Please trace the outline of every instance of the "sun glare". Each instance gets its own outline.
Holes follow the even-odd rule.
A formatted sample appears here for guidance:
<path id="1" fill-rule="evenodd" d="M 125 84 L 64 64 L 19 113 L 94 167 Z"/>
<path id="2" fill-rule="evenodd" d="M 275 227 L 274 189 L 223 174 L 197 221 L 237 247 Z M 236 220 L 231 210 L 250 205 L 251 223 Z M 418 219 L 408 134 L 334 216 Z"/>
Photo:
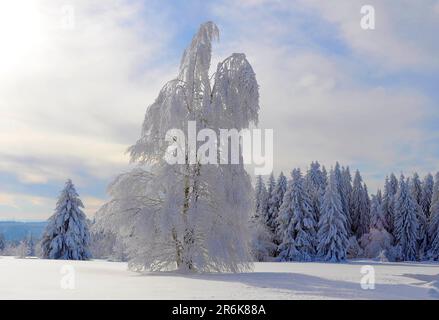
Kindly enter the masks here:
<path id="1" fill-rule="evenodd" d="M 0 67 L 2 71 L 13 70 L 18 65 L 33 57 L 36 52 L 41 48 L 44 39 L 43 26 L 43 21 L 41 13 L 38 8 L 37 2 L 33 0 L 15 0 L 11 1 L 0 1 Z"/>

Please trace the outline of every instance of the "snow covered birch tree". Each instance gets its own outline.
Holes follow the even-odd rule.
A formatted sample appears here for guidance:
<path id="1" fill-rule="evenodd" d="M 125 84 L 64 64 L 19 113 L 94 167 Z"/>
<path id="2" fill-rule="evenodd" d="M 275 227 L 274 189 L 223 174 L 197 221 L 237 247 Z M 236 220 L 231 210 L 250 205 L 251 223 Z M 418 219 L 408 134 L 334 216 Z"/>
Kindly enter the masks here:
<path id="1" fill-rule="evenodd" d="M 318 243 L 317 252 L 318 257 L 325 261 L 336 262 L 342 261 L 346 259 L 348 244 L 347 220 L 343 211 L 339 193 L 337 187 L 337 183 L 334 170 L 330 170 L 329 179 L 323 200 L 320 220 L 318 224 L 318 228 L 317 239 Z"/>
<path id="2" fill-rule="evenodd" d="M 203 160 L 206 155 L 189 146 L 190 137 L 182 143 L 175 132 L 189 132 L 190 121 L 196 122 L 196 130 L 210 129 L 218 134 L 220 129 L 235 129 L 239 131 L 258 121 L 259 101 L 258 86 L 253 69 L 243 54 L 234 53 L 219 64 L 211 82 L 209 71 L 211 59 L 212 43 L 220 35 L 217 26 L 210 21 L 202 25 L 183 55 L 178 76 L 163 87 L 154 103 L 147 108 L 140 139 L 129 149 L 132 161 L 144 165 L 149 165 L 148 171 L 139 168 L 134 171 L 120 176 L 108 189 L 112 198 L 99 212 L 99 224 L 122 235 L 126 242 L 130 257 L 129 266 L 136 270 L 155 270 L 178 269 L 182 271 L 238 271 L 250 268 L 250 236 L 247 223 L 254 208 L 252 200 L 253 189 L 249 177 L 242 164 L 204 164 Z M 170 164 L 164 160 L 165 156 L 173 156 L 181 151 L 185 164 Z M 242 159 L 242 149 L 238 158 Z M 198 138 L 197 146 L 202 144 Z"/>
<path id="3" fill-rule="evenodd" d="M 90 237 L 86 217 L 82 210 L 83 204 L 79 197 L 71 180 L 68 180 L 57 202 L 55 213 L 49 218 L 47 226 L 41 240 L 42 256 L 47 259 L 82 260 L 86 260 L 91 258 L 89 249 Z"/>

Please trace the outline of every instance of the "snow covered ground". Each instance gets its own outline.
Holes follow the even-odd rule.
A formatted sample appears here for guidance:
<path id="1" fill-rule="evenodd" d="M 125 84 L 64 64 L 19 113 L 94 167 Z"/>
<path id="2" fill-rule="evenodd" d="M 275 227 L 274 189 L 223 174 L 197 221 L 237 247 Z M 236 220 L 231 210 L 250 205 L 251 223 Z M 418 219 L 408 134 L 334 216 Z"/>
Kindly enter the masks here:
<path id="1" fill-rule="evenodd" d="M 9 257 L 0 257 L 0 299 L 407 299 L 439 299 L 439 264 L 421 263 L 379 263 L 371 261 L 354 261 L 344 264 L 310 263 L 256 263 L 253 272 L 238 274 L 220 274 L 186 275 L 171 273 L 153 273 L 139 274 L 128 271 L 126 263 L 109 262 L 97 260 L 93 261 L 60 261 L 32 259 L 20 259 Z M 376 282 L 374 291 L 361 289 L 361 267 L 367 265 L 374 267 Z M 61 288 L 71 283 L 73 273 L 75 289 Z"/>

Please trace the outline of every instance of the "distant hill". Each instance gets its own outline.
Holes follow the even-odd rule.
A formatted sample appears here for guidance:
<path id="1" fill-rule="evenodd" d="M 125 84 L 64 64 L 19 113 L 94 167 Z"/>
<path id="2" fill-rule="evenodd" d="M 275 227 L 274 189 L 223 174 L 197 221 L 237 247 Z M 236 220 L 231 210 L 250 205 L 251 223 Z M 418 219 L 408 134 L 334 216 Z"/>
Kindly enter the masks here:
<path id="1" fill-rule="evenodd" d="M 46 226 L 47 222 L 44 221 L 40 222 L 28 222 L 6 221 L 0 221 L 0 234 L 3 234 L 7 240 L 12 241 L 18 241 L 24 239 L 27 235 L 31 234 L 35 238 L 40 238 Z"/>

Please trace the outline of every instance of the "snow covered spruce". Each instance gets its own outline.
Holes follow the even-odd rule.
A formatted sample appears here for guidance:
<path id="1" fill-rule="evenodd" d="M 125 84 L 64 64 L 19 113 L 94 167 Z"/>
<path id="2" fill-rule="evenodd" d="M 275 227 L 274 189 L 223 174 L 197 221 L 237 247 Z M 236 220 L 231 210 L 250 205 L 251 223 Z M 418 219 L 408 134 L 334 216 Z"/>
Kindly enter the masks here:
<path id="1" fill-rule="evenodd" d="M 84 207 L 79 197 L 71 180 L 68 180 L 65 185 L 58 200 L 55 212 L 48 220 L 48 224 L 42 237 L 41 243 L 42 257 L 48 259 L 83 260 L 88 260 L 91 256 L 89 250 L 90 237 L 85 213 L 80 209 Z"/>
<path id="2" fill-rule="evenodd" d="M 135 270 L 161 270 L 178 269 L 184 271 L 239 271 L 251 268 L 251 240 L 248 221 L 253 209 L 251 181 L 242 164 L 201 164 L 197 156 L 196 164 L 169 164 L 164 160 L 169 144 L 166 134 L 171 128 L 187 132 L 188 121 L 196 121 L 197 129 L 209 128 L 218 132 L 220 128 L 241 130 L 258 121 L 259 102 L 258 85 L 253 71 L 244 54 L 236 53 L 219 63 L 211 83 L 209 71 L 211 59 L 212 41 L 219 36 L 218 27 L 211 22 L 203 24 L 184 53 L 177 78 L 165 84 L 154 103 L 147 108 L 140 139 L 129 149 L 132 162 L 139 162 L 139 167 L 130 172 L 120 175 L 109 187 L 110 201 L 99 210 L 94 229 L 117 234 L 127 247 L 130 267 Z M 185 159 L 190 157 L 189 148 L 185 146 Z M 140 166 L 148 164 L 148 172 Z"/>
<path id="3" fill-rule="evenodd" d="M 360 172 L 356 170 L 353 181 L 348 167 L 342 167 L 337 163 L 328 175 L 326 169 L 317 162 L 312 162 L 304 177 L 298 168 L 293 170 L 284 192 L 285 177 L 282 172 L 277 181 L 272 173 L 269 178 L 266 185 L 261 176 L 257 177 L 255 196 L 255 214 L 252 225 L 254 234 L 254 256 L 259 261 L 324 261 L 337 262 L 352 258 L 374 258 L 386 261 L 406 261 L 439 260 L 439 173 L 434 177 L 428 173 L 422 182 L 416 172 L 411 178 L 400 177 L 399 181 L 393 173 L 385 179 L 384 192 L 379 189 L 369 197 L 367 185 L 363 182 Z M 284 195 L 279 203 L 279 194 Z"/>

